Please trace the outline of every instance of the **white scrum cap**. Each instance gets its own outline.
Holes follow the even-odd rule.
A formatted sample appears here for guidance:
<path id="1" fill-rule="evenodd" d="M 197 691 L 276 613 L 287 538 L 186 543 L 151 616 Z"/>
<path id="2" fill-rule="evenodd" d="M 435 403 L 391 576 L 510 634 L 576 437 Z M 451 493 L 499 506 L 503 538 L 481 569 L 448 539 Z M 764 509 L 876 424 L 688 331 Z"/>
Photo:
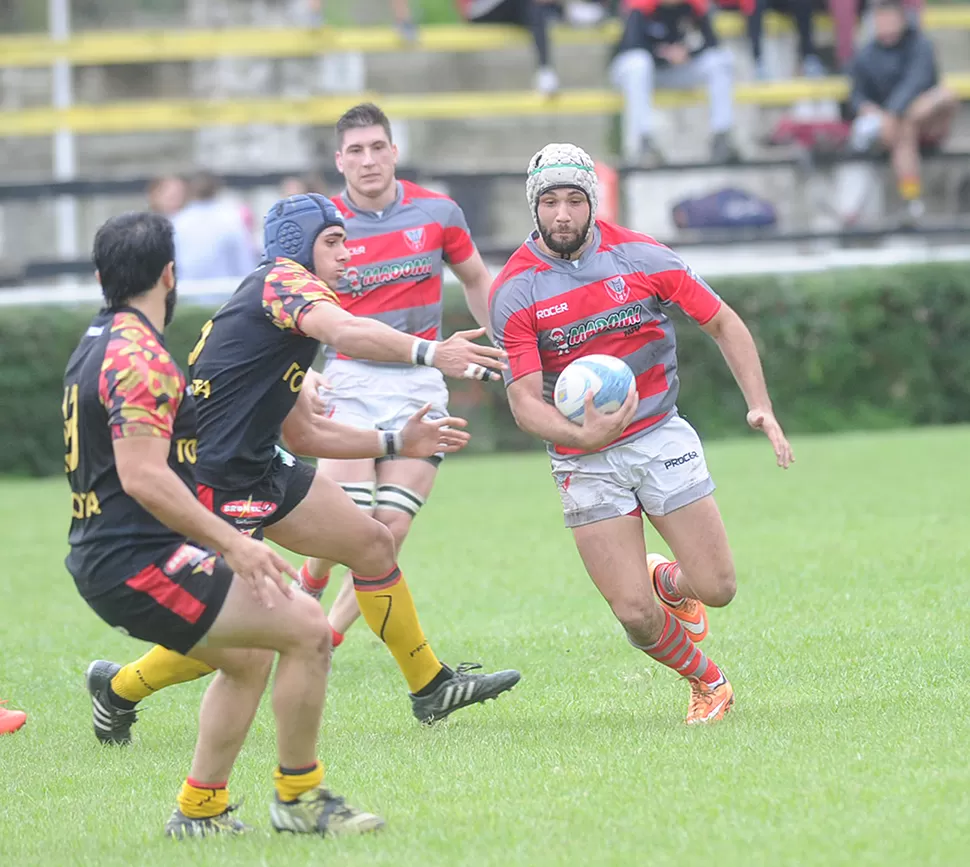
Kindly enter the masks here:
<path id="1" fill-rule="evenodd" d="M 526 194 L 536 228 L 538 229 L 537 207 L 540 196 L 551 189 L 565 187 L 577 188 L 586 195 L 590 203 L 591 221 L 595 218 L 598 202 L 597 177 L 593 160 L 581 147 L 567 143 L 550 143 L 535 154 L 530 161 L 526 183 Z"/>

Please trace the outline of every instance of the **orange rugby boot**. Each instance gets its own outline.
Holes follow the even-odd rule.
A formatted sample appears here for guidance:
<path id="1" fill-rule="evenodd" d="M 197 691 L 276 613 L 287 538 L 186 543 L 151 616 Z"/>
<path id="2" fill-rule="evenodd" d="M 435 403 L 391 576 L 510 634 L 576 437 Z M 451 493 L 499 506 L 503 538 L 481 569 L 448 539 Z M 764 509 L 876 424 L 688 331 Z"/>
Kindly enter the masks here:
<path id="1" fill-rule="evenodd" d="M 708 723 L 719 721 L 730 711 L 734 704 L 734 697 L 733 688 L 725 678 L 720 685 L 713 688 L 702 681 L 696 680 L 690 680 L 691 694 L 686 722 L 689 725 Z"/>
<path id="2" fill-rule="evenodd" d="M 690 638 L 695 643 L 699 643 L 707 636 L 709 630 L 705 606 L 698 600 L 686 596 L 683 601 L 678 607 L 666 603 L 658 592 L 658 600 L 671 614 L 679 620 Z M 657 583 L 655 576 L 655 571 L 659 565 L 672 562 L 660 554 L 648 553 L 647 558 L 647 567 L 656 592 Z"/>
<path id="3" fill-rule="evenodd" d="M 14 732 L 21 728 L 26 722 L 27 717 L 25 713 L 21 711 L 13 711 L 0 707 L 0 734 L 9 734 Z M 0 699 L 0 706 L 6 702 Z"/>

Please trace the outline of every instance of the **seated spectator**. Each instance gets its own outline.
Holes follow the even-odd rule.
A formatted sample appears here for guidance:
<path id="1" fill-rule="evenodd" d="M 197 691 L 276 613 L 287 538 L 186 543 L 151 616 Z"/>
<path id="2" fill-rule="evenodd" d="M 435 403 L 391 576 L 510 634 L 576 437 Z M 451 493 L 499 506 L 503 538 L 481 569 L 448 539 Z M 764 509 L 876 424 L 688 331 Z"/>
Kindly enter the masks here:
<path id="1" fill-rule="evenodd" d="M 654 138 L 653 92 L 655 87 L 689 89 L 703 85 L 707 88 L 712 136 L 711 159 L 719 163 L 735 162 L 738 157 L 730 132 L 733 125 L 733 57 L 727 48 L 720 46 L 712 27 L 707 0 L 627 0 L 628 15 L 611 64 L 611 79 L 624 95 L 623 128 L 623 154 L 627 162 L 638 162 L 643 166 L 661 164 L 665 160 Z"/>
<path id="2" fill-rule="evenodd" d="M 180 211 L 186 202 L 186 185 L 182 178 L 175 175 L 157 177 L 149 183 L 147 189 L 147 197 L 150 210 L 154 212 L 170 218 Z"/>
<path id="3" fill-rule="evenodd" d="M 554 94 L 559 88 L 558 75 L 551 64 L 548 32 L 551 21 L 562 16 L 562 4 L 556 0 L 457 0 L 459 11 L 465 20 L 473 24 L 509 24 L 527 28 L 532 34 L 538 61 L 538 69 L 535 81 L 535 88 L 543 94 Z"/>
<path id="4" fill-rule="evenodd" d="M 829 9 L 834 24 L 836 40 L 836 56 L 840 69 L 846 68 L 854 55 L 855 32 L 860 17 L 867 8 L 868 4 L 867 0 L 829 0 Z M 923 0 L 904 0 L 903 4 L 912 14 L 918 14 L 924 5 Z"/>
<path id="5" fill-rule="evenodd" d="M 189 202 L 172 220 L 175 230 L 176 266 L 179 278 L 186 280 L 198 280 L 222 278 L 242 278 L 256 267 L 259 257 L 240 208 L 219 198 L 220 183 L 212 174 L 202 172 L 189 181 Z"/>
<path id="6" fill-rule="evenodd" d="M 764 81 L 770 78 L 763 55 L 763 20 L 766 11 L 770 10 L 790 16 L 794 21 L 798 36 L 799 70 L 805 77 L 822 77 L 826 72 L 819 57 L 814 38 L 814 13 L 825 9 L 825 0 L 718 0 L 718 7 L 725 9 L 738 9 L 745 17 L 757 78 Z"/>
<path id="7" fill-rule="evenodd" d="M 901 0 L 875 0 L 873 20 L 875 39 L 858 53 L 850 69 L 852 85 L 850 109 L 854 117 L 850 142 L 853 149 L 861 153 L 879 144 L 889 150 L 900 195 L 905 204 L 908 220 L 917 220 L 925 210 L 921 201 L 920 144 L 939 144 L 948 134 L 958 103 L 954 94 L 940 83 L 933 44 L 920 30 L 916 22 L 908 18 Z"/>

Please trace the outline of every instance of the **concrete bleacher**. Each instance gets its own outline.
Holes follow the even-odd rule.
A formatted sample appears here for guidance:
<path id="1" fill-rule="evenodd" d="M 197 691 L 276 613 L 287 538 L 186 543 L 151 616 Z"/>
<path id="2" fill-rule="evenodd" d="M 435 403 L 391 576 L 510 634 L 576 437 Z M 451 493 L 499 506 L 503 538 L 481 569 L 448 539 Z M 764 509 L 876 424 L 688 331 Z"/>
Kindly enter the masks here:
<path id="1" fill-rule="evenodd" d="M 27 67 L 48 66 L 61 58 L 77 66 L 95 66 L 201 60 L 217 56 L 291 58 L 339 52 L 392 53 L 405 49 L 411 53 L 492 53 L 529 45 L 529 36 L 520 28 L 498 25 L 469 27 L 462 25 L 438 25 L 420 28 L 415 42 L 407 44 L 396 30 L 385 27 L 314 28 L 281 26 L 272 29 L 235 27 L 214 29 L 196 28 L 161 30 L 90 31 L 74 35 L 67 41 L 55 41 L 44 35 L 0 35 L 0 67 Z M 583 45 L 612 46 L 620 36 L 621 24 L 615 17 L 595 27 L 577 28 L 559 24 L 553 27 L 554 44 L 570 48 Z M 930 6 L 922 13 L 922 27 L 930 32 L 970 31 L 970 6 Z M 745 35 L 745 23 L 740 13 L 720 11 L 715 16 L 715 28 L 722 39 L 739 39 Z M 770 12 L 765 17 L 765 35 L 791 34 L 793 30 L 789 18 Z M 815 26 L 820 34 L 831 34 L 833 24 L 827 15 L 818 15 Z"/>
<path id="2" fill-rule="evenodd" d="M 0 37 L 0 180 L 49 179 L 52 159 L 51 134 L 61 127 L 77 132 L 78 173 L 93 178 L 181 171 L 200 164 L 222 172 L 292 170 L 331 164 L 333 143 L 329 127 L 346 107 L 366 97 L 379 102 L 391 116 L 408 165 L 446 170 L 520 170 L 528 156 L 549 140 L 572 140 L 608 159 L 621 99 L 606 86 L 605 70 L 617 23 L 590 30 L 555 29 L 554 52 L 565 90 L 550 100 L 529 91 L 534 62 L 528 39 L 521 31 L 498 27 L 440 27 L 423 29 L 416 45 L 407 45 L 389 28 L 255 30 L 238 28 L 173 32 L 87 33 L 57 46 L 45 38 Z M 773 168 L 672 170 L 630 177 L 623 183 L 636 227 L 672 238 L 668 205 L 677 198 L 732 181 L 779 202 L 785 231 L 828 231 L 835 225 L 832 217 L 813 211 L 813 202 L 836 199 L 843 187 L 838 166 L 805 177 L 793 163 Z M 717 26 L 738 57 L 738 134 L 747 157 L 765 157 L 760 138 L 777 115 L 797 102 L 834 102 L 846 95 L 845 79 L 750 81 L 749 54 L 738 16 L 720 13 Z M 514 176 L 479 189 L 466 177 L 451 191 L 479 201 L 479 219 L 493 246 L 514 245 L 530 227 L 518 176 Z M 660 132 L 679 161 L 703 161 L 707 152 L 706 109 L 702 92 L 658 96 L 658 105 L 667 109 Z M 953 88 L 970 101 L 970 7 L 928 9 L 925 16 Z M 0 204 L 0 251 L 32 259 L 50 255 L 49 235 L 36 229 L 53 223 L 54 200 Z M 50 62 L 65 56 L 78 66 L 74 73 L 76 106 L 61 113 L 50 108 Z M 80 199 L 80 238 L 120 206 L 138 206 L 140 194 L 123 199 L 93 194 Z M 782 75 L 794 68 L 794 40 L 784 19 L 769 18 L 769 49 Z M 245 195 L 257 214 L 275 190 L 269 186 Z M 970 145 L 970 126 L 964 115 L 954 146 Z M 927 188 L 944 187 L 931 169 Z M 955 196 L 940 196 L 950 214 Z M 952 162 L 940 170 L 954 176 Z"/>

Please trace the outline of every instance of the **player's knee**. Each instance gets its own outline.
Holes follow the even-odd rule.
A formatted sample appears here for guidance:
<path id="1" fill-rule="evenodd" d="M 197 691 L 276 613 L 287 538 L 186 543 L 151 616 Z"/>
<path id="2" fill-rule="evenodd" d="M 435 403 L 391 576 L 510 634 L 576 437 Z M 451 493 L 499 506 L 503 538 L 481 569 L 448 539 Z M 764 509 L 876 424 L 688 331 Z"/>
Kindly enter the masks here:
<path id="1" fill-rule="evenodd" d="M 295 616 L 291 631 L 294 651 L 302 656 L 329 663 L 332 640 L 332 631 L 328 620 L 318 601 L 302 593 L 295 596 Z"/>
<path id="2" fill-rule="evenodd" d="M 706 605 L 713 607 L 725 607 L 734 599 L 737 591 L 736 574 L 733 564 L 727 563 L 715 569 L 710 585 L 711 589 L 704 601 Z"/>
<path id="3" fill-rule="evenodd" d="M 389 528 L 376 519 L 371 519 L 353 563 L 347 563 L 355 574 L 366 576 L 378 576 L 388 574 L 396 565 L 396 546 L 393 534 Z"/>
<path id="4" fill-rule="evenodd" d="M 662 622 L 662 611 L 651 594 L 623 596 L 610 602 L 614 615 L 628 634 L 639 644 L 650 643 L 658 632 Z"/>
<path id="5" fill-rule="evenodd" d="M 243 649 L 234 649 L 225 656 L 220 668 L 223 674 L 241 685 L 245 685 L 260 690 L 264 689 L 268 682 L 275 656 L 275 652 L 267 649 L 253 648 Z"/>
<path id="6" fill-rule="evenodd" d="M 411 516 L 403 512 L 390 510 L 381 510 L 377 515 L 377 520 L 385 526 L 391 533 L 395 546 L 395 550 L 399 551 L 409 531 L 412 521 Z"/>

